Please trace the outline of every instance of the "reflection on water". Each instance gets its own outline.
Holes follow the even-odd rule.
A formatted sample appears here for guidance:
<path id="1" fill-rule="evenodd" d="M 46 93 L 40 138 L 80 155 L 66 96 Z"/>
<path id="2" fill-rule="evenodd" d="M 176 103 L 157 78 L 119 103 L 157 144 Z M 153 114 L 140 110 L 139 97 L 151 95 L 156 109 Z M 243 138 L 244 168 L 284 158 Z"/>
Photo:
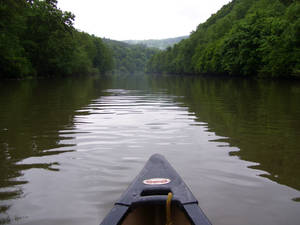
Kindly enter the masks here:
<path id="1" fill-rule="evenodd" d="M 95 95 L 95 91 L 102 86 L 94 87 L 95 83 L 92 79 L 85 79 L 83 80 L 60 80 L 22 81 L 7 81 L 0 84 L 0 101 L 1 105 L 0 112 L 0 190 L 0 200 L 6 200 L 18 198 L 25 195 L 22 185 L 26 184 L 28 180 L 23 178 L 25 171 L 35 168 L 55 171 L 59 171 L 58 162 L 47 162 L 43 163 L 39 162 L 26 164 L 21 161 L 31 157 L 40 157 L 60 154 L 65 152 L 72 151 L 70 147 L 75 145 L 68 143 L 62 144 L 66 138 L 61 137 L 59 133 L 61 129 L 73 130 L 73 118 L 76 110 L 89 103 L 89 100 Z M 4 201 L 0 203 L 0 213 L 6 212 L 11 206 L 11 202 Z M 3 216 L 0 221 L 10 222 L 11 218 Z M 18 219 L 18 216 L 13 220 Z"/>
<path id="2" fill-rule="evenodd" d="M 240 151 L 231 152 L 231 155 L 236 155 L 245 160 L 259 163 L 251 168 L 257 168 L 266 172 L 261 175 L 278 182 L 300 190 L 300 147 L 300 86 L 299 82 L 295 84 L 290 82 L 274 81 L 259 81 L 235 79 L 205 79 L 193 78 L 173 79 L 169 77 L 166 82 L 157 81 L 172 94 L 179 96 L 184 96 L 176 100 L 181 102 L 189 108 L 189 111 L 194 112 L 198 121 L 207 122 L 210 130 L 220 136 L 229 137 L 224 140 L 232 146 L 239 147 Z"/>
<path id="3" fill-rule="evenodd" d="M 134 178 L 150 155 L 158 152 L 164 155 L 182 176 L 198 199 L 202 208 L 215 225 L 254 224 L 295 224 L 298 220 L 300 189 L 300 156 L 299 152 L 300 136 L 300 84 L 291 82 L 259 81 L 235 79 L 187 77 L 146 77 L 126 77 L 110 79 L 89 78 L 31 81 L 11 81 L 0 84 L 0 224 L 98 224 L 130 182 Z"/>

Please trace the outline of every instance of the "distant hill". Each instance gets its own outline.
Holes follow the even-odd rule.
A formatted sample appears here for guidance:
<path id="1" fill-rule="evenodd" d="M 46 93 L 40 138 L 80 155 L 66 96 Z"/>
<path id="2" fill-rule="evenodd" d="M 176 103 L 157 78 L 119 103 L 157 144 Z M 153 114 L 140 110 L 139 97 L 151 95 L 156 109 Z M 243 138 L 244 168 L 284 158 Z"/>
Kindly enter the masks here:
<path id="1" fill-rule="evenodd" d="M 107 39 L 104 38 L 103 41 L 106 45 L 112 51 L 113 65 L 113 72 L 125 74 L 139 72 L 144 72 L 147 63 L 152 56 L 159 51 L 158 49 L 150 48 L 144 45 L 138 44 L 130 44 L 118 41 Z"/>
<path id="2" fill-rule="evenodd" d="M 128 40 L 122 41 L 129 44 L 141 44 L 151 48 L 157 48 L 163 50 L 167 48 L 167 47 L 171 47 L 175 44 L 179 42 L 184 39 L 186 39 L 190 36 L 182 36 L 178 37 L 165 39 L 157 39 L 139 40 Z"/>

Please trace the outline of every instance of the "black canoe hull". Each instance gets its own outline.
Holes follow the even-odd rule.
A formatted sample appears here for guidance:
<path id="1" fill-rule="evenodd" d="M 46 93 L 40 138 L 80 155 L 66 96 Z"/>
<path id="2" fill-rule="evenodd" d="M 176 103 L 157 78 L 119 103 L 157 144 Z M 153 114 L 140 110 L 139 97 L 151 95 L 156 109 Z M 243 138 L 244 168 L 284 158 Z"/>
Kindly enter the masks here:
<path id="1" fill-rule="evenodd" d="M 178 205 L 182 210 L 189 220 L 191 224 L 200 225 L 211 225 L 208 219 L 198 205 L 198 202 L 190 190 L 178 174 L 162 155 L 155 154 L 148 160 L 145 166 L 116 203 L 108 215 L 104 219 L 100 225 L 120 225 L 131 209 L 143 205 L 166 205 L 167 195 L 170 191 L 173 194 L 172 203 Z"/>

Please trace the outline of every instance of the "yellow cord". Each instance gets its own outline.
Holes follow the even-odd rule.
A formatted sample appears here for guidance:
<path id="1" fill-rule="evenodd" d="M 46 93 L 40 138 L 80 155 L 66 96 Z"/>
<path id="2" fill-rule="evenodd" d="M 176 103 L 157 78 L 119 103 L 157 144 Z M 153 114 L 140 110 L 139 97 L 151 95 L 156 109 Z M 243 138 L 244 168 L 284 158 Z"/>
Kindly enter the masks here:
<path id="1" fill-rule="evenodd" d="M 171 201 L 173 196 L 172 192 L 169 192 L 168 195 L 166 203 L 166 225 L 171 225 L 173 224 L 171 220 Z"/>

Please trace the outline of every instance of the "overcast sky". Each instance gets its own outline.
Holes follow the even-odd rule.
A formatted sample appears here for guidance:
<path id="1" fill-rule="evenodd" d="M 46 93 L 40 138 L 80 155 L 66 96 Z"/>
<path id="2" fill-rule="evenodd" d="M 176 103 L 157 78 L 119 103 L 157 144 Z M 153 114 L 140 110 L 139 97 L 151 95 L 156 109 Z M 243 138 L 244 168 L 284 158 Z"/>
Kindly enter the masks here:
<path id="1" fill-rule="evenodd" d="M 125 40 L 134 39 L 138 40 L 149 39 L 158 39 L 189 35 L 192 31 L 196 29 L 197 25 L 204 22 L 209 18 L 211 14 L 216 13 L 222 6 L 231 0 L 58 0 L 58 7 L 64 11 L 70 11 L 75 14 L 75 27 L 78 29 L 100 37 L 104 37 L 116 40 Z"/>

